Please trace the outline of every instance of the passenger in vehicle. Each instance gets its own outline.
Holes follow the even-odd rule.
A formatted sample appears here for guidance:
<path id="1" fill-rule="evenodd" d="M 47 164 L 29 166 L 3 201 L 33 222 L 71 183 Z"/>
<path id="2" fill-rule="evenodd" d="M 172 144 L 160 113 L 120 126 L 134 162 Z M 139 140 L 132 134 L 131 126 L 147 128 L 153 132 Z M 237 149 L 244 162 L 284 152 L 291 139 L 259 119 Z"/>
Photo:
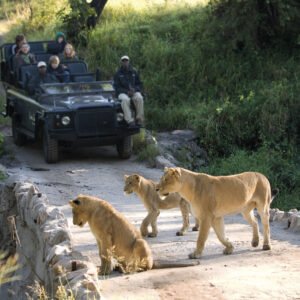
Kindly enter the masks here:
<path id="1" fill-rule="evenodd" d="M 65 46 L 64 51 L 60 56 L 61 61 L 78 61 L 78 56 L 77 58 L 76 53 L 73 46 L 69 43 L 68 42 Z"/>
<path id="2" fill-rule="evenodd" d="M 36 60 L 34 54 L 30 53 L 30 47 L 28 43 L 23 43 L 21 46 L 20 50 L 18 52 L 15 56 L 13 60 L 13 65 L 14 75 L 17 80 L 18 76 L 18 72 L 21 65 L 27 64 L 31 64 L 36 63 Z"/>
<path id="3" fill-rule="evenodd" d="M 38 70 L 38 74 L 30 78 L 27 87 L 28 93 L 31 95 L 33 95 L 39 92 L 41 88 L 40 87 L 41 84 L 46 83 L 58 83 L 57 77 L 52 74 L 49 74 L 47 71 L 47 65 L 44 61 L 40 61 L 37 65 Z"/>
<path id="4" fill-rule="evenodd" d="M 16 36 L 15 40 L 15 44 L 13 45 L 12 46 L 12 53 L 10 54 L 14 55 L 17 54 L 20 49 L 22 44 L 25 43 L 27 43 L 25 36 L 22 34 L 20 34 Z"/>
<path id="5" fill-rule="evenodd" d="M 55 38 L 56 43 L 57 53 L 63 53 L 64 49 L 66 45 L 66 38 L 64 33 L 62 32 L 57 32 Z"/>
<path id="6" fill-rule="evenodd" d="M 114 86 L 116 93 L 116 95 L 121 102 L 121 104 L 124 114 L 124 118 L 128 124 L 129 127 L 134 127 L 135 125 L 142 126 L 144 119 L 144 102 L 143 97 L 141 93 L 142 87 L 142 83 L 139 76 L 138 72 L 132 67 L 129 61 L 129 57 L 126 55 L 122 56 L 120 61 L 121 65 L 119 69 L 114 76 Z M 134 120 L 131 110 L 131 99 L 136 109 L 136 120 Z"/>
<path id="7" fill-rule="evenodd" d="M 55 55 L 54 55 L 49 58 L 48 71 L 51 74 L 55 75 L 57 79 L 61 82 L 66 82 L 64 83 L 70 82 L 70 73 L 67 67 L 61 64 L 60 63 L 59 57 Z"/>

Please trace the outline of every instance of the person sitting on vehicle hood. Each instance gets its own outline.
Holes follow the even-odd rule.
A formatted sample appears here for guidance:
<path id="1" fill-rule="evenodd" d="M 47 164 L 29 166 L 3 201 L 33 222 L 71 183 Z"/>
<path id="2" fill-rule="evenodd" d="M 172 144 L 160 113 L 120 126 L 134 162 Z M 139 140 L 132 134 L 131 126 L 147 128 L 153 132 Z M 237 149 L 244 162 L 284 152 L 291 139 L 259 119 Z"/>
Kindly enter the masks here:
<path id="1" fill-rule="evenodd" d="M 136 125 L 141 126 L 144 120 L 144 110 L 143 106 L 144 104 L 143 97 L 141 93 L 142 87 L 142 83 L 140 79 L 139 75 L 135 69 L 129 64 L 129 56 L 125 55 L 121 57 L 121 65 L 119 69 L 114 76 L 114 86 L 116 93 L 116 95 L 121 102 L 121 104 L 124 114 L 124 119 L 128 124 L 130 128 Z M 130 107 L 131 105 L 131 98 L 136 110 L 136 121 L 133 119 Z"/>
<path id="2" fill-rule="evenodd" d="M 16 80 L 17 78 L 18 80 L 18 72 L 21 65 L 27 64 L 31 64 L 36 63 L 36 60 L 34 54 L 30 53 L 30 47 L 28 43 L 23 43 L 20 49 L 14 58 L 13 63 L 13 68 Z"/>
<path id="3" fill-rule="evenodd" d="M 49 58 L 48 71 L 51 74 L 55 75 L 60 82 L 66 82 L 64 83 L 70 82 L 70 73 L 67 67 L 61 64 L 58 56 L 54 55 Z"/>
<path id="4" fill-rule="evenodd" d="M 40 61 L 37 65 L 38 70 L 38 74 L 30 78 L 27 87 L 27 89 L 30 95 L 32 95 L 39 91 L 40 91 L 40 84 L 47 83 L 58 83 L 58 82 L 57 78 L 53 75 L 48 73 L 47 70 L 47 65 L 44 61 Z"/>

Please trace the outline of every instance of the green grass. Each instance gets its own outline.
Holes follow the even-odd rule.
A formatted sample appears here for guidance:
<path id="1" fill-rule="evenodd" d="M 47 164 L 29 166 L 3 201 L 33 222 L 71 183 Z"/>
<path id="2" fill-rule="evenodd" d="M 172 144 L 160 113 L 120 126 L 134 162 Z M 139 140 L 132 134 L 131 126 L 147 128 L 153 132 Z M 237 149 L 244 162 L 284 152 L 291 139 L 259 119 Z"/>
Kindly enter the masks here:
<path id="1" fill-rule="evenodd" d="M 147 96 L 145 103 L 146 124 L 148 129 L 154 130 L 193 129 L 198 133 L 201 144 L 209 154 L 210 161 L 209 170 L 215 174 L 227 174 L 250 170 L 256 170 L 265 174 L 270 179 L 272 186 L 278 186 L 282 192 L 273 204 L 285 209 L 299 207 L 299 180 L 300 110 L 300 57 L 295 42 L 295 35 L 299 11 L 289 6 L 280 6 L 281 0 L 271 1 L 279 10 L 284 9 L 278 27 L 271 31 L 267 22 L 258 24 L 265 15 L 250 14 L 257 8 L 251 1 L 216 1 L 224 4 L 218 8 L 212 5 L 204 6 L 208 1 L 119 1 L 113 0 L 108 2 L 98 25 L 94 30 L 80 33 L 87 37 L 87 47 L 75 45 L 81 56 L 85 57 L 92 70 L 100 67 L 103 79 L 111 79 L 119 64 L 119 58 L 124 54 L 130 55 L 132 64 L 140 71 Z M 53 18 L 49 24 L 43 24 L 39 14 L 35 14 L 37 19 L 14 27 L 10 37 L 24 29 L 31 40 L 55 36 L 54 32 L 61 27 L 60 18 Z M 140 159 L 154 156 L 156 150 L 151 146 L 136 150 Z M 269 35 L 269 43 L 262 47 L 255 33 L 258 27 L 265 36 Z M 43 30 L 34 30 L 33 24 L 43 25 Z M 54 0 L 51 0 L 51 9 L 55 9 Z M 242 38 L 243 48 L 237 46 Z M 265 5 L 270 5 L 270 1 L 266 1 Z"/>

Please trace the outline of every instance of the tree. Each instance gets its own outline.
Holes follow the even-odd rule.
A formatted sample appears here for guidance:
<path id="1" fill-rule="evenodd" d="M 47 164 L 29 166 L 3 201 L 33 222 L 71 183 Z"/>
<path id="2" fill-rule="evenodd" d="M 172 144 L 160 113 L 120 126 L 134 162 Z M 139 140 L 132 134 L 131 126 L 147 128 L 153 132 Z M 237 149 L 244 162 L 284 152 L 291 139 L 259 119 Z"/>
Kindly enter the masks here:
<path id="1" fill-rule="evenodd" d="M 269 47 L 279 43 L 285 44 L 287 48 L 299 44 L 300 40 L 300 4 L 299 0 L 241 0 L 237 1 L 231 0 L 211 0 L 210 3 L 214 17 L 219 24 L 220 31 L 226 40 L 236 41 L 236 49 L 240 50 L 245 47 L 250 48 L 254 47 L 263 48 Z"/>
<path id="2" fill-rule="evenodd" d="M 86 30 L 95 27 L 96 24 L 108 0 L 69 0 L 70 8 L 71 8 L 71 12 L 63 18 L 63 22 L 65 26 L 65 31 L 69 40 L 73 41 L 75 43 L 81 43 L 86 44 Z"/>

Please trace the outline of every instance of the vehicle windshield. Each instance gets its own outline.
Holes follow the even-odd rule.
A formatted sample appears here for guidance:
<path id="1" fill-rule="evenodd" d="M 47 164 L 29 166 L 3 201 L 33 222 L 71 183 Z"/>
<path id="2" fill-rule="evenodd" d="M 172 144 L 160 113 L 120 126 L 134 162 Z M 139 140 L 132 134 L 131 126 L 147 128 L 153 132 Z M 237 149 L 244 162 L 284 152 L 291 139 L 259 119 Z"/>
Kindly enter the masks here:
<path id="1" fill-rule="evenodd" d="M 41 87 L 44 93 L 50 95 L 72 94 L 91 93 L 108 92 L 112 92 L 114 91 L 112 83 L 108 81 L 103 83 L 103 81 L 102 82 L 98 82 L 76 83 L 66 83 L 62 84 L 58 83 L 52 84 L 42 84 Z"/>
<path id="2" fill-rule="evenodd" d="M 41 104 L 58 107 L 66 107 L 70 108 L 74 106 L 81 105 L 108 105 L 112 105 L 113 99 L 113 95 L 114 89 L 111 81 L 100 81 L 102 82 L 72 83 L 66 83 L 42 84 L 41 87 L 43 92 L 38 100 Z"/>

